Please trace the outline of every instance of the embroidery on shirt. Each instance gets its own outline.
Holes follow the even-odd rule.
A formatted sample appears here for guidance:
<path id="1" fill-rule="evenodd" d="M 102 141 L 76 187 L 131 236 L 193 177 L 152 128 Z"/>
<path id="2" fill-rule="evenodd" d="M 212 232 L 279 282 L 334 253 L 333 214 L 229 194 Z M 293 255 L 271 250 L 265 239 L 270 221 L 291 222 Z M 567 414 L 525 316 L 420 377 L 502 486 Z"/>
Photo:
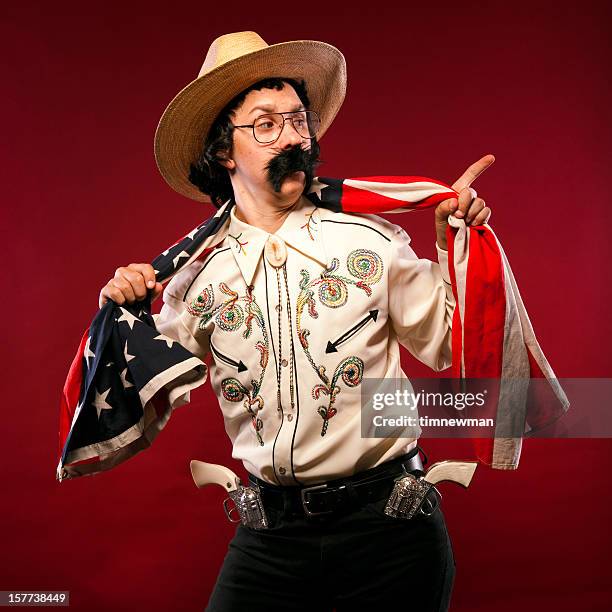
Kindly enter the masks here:
<path id="1" fill-rule="evenodd" d="M 242 231 L 238 236 L 234 236 L 228 233 L 228 236 L 236 241 L 236 246 L 238 251 L 240 252 L 244 255 L 246 255 L 246 251 L 244 248 L 245 245 L 248 244 L 248 241 L 242 242 L 241 243 L 240 238 L 242 235 Z"/>
<path id="2" fill-rule="evenodd" d="M 259 363 L 261 370 L 258 379 L 251 379 L 251 389 L 246 388 L 239 380 L 233 377 L 224 378 L 221 382 L 221 390 L 225 399 L 232 402 L 242 402 L 251 419 L 252 425 L 259 444 L 264 445 L 263 439 L 260 432 L 263 428 L 263 422 L 258 415 L 264 406 L 264 399 L 259 394 L 269 358 L 269 339 L 262 312 L 253 295 L 253 286 L 248 287 L 245 295 L 241 296 L 230 288 L 226 283 L 221 282 L 218 289 L 229 297 L 213 309 L 214 295 L 211 284 L 205 289 L 186 307 L 189 313 L 200 318 L 199 327 L 203 328 L 213 316 L 218 327 L 228 332 L 235 332 L 245 325 L 242 335 L 245 340 L 252 336 L 254 322 L 261 330 L 264 340 L 255 342 L 255 349 L 260 352 Z M 229 358 L 226 362 L 236 362 Z M 239 303 L 243 302 L 244 306 Z"/>
<path id="3" fill-rule="evenodd" d="M 312 232 L 311 223 L 314 227 L 318 222 L 312 219 L 313 215 L 317 210 L 315 207 L 310 213 L 305 213 L 305 216 L 307 216 L 307 222 L 299 228 L 302 229 L 306 228 L 306 229 L 311 240 L 315 240 L 314 236 Z M 313 228 L 317 231 L 318 231 L 318 228 Z"/>
<path id="4" fill-rule="evenodd" d="M 322 382 L 312 387 L 312 399 L 319 400 L 323 394 L 329 398 L 327 405 L 318 406 L 317 411 L 323 420 L 321 436 L 326 434 L 329 421 L 337 412 L 335 404 L 340 388 L 337 384 L 340 378 L 347 387 L 354 387 L 360 384 L 363 378 L 364 368 L 363 360 L 353 355 L 342 360 L 336 367 L 330 381 L 325 366 L 316 364 L 310 352 L 308 338 L 310 330 L 302 327 L 302 317 L 305 307 L 312 319 L 317 319 L 319 315 L 316 308 L 315 291 L 321 304 L 330 308 L 338 308 L 344 306 L 348 299 L 348 286 L 352 285 L 362 290 L 370 297 L 372 293 L 371 285 L 376 283 L 381 279 L 383 271 L 383 262 L 381 257 L 373 251 L 366 249 L 354 249 L 347 257 L 347 268 L 350 274 L 358 280 L 338 274 L 339 258 L 333 258 L 331 264 L 319 276 L 312 279 L 306 269 L 301 269 L 300 291 L 298 295 L 296 307 L 296 325 L 299 339 L 308 360 Z"/>

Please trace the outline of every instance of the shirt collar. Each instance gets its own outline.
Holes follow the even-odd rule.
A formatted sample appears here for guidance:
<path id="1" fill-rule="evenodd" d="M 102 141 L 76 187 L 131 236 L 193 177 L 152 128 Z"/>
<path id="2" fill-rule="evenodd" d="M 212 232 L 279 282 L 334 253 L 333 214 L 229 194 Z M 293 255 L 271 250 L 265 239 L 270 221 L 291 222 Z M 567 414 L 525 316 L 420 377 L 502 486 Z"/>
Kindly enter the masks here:
<path id="1" fill-rule="evenodd" d="M 324 266 L 328 267 L 327 255 L 324 246 L 320 209 L 305 198 L 301 198 L 285 219 L 282 225 L 274 234 L 279 237 L 290 247 L 315 260 Z M 236 215 L 236 205 L 230 210 L 230 221 L 228 231 L 228 240 L 235 259 L 247 285 L 251 285 L 261 255 L 270 233 L 260 228 L 251 225 L 238 219 Z"/>

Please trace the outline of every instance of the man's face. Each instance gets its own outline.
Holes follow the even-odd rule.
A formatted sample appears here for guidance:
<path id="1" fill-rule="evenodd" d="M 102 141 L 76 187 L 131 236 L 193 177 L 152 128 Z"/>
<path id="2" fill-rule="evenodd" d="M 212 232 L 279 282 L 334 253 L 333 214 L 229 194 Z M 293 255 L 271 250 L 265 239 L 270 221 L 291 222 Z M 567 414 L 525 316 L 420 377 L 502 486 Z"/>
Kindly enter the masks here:
<path id="1" fill-rule="evenodd" d="M 300 150 L 309 151 L 311 141 L 300 136 L 289 121 L 287 121 L 276 143 L 262 144 L 255 140 L 252 129 L 246 128 L 235 129 L 233 133 L 233 145 L 229 157 L 231 162 L 227 167 L 230 173 L 234 190 L 244 190 L 252 196 L 256 196 L 263 191 L 284 201 L 288 199 L 297 200 L 304 190 L 306 179 L 305 171 L 295 170 L 300 167 L 299 156 Z M 288 112 L 305 109 L 299 97 L 291 85 L 285 83 L 282 90 L 266 89 L 250 91 L 241 105 L 230 118 L 234 125 L 252 124 L 255 118 L 262 114 L 273 112 Z"/>

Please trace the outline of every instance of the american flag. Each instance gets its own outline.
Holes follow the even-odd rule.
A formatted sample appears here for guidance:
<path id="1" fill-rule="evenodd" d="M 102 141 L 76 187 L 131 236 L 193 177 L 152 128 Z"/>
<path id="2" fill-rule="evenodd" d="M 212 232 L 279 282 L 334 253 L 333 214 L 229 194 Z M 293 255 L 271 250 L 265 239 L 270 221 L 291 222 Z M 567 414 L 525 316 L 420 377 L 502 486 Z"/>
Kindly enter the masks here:
<path id="1" fill-rule="evenodd" d="M 143 301 L 120 306 L 110 300 L 100 309 L 83 335 L 65 383 L 60 406 L 59 459 L 55 474 L 57 480 L 95 474 L 109 469 L 148 447 L 167 423 L 174 409 L 183 403 L 184 387 L 206 379 L 206 365 L 177 342 L 159 333 L 151 317 L 150 293 Z M 536 339 L 507 259 L 499 241 L 489 225 L 467 226 L 463 220 L 450 216 L 447 234 L 452 287 L 456 302 L 452 329 L 453 356 L 452 373 L 457 378 L 501 378 L 497 415 L 500 423 L 519 420 L 522 432 L 540 428 L 555 420 L 568 409 L 569 403 Z M 316 177 L 307 196 L 315 204 L 333 211 L 378 214 L 399 213 L 435 207 L 444 200 L 459 195 L 452 187 L 430 178 L 418 176 L 372 176 L 343 179 Z M 158 282 L 167 282 L 181 269 L 199 258 L 203 258 L 226 237 L 233 201 L 229 199 L 216 213 L 160 254 L 152 263 Z M 483 463 L 497 469 L 515 469 L 519 462 L 522 437 L 476 439 L 476 457 Z M 521 396 L 509 399 L 511 386 L 504 387 L 504 379 L 520 378 L 546 378 L 546 393 L 537 395 L 525 387 Z"/>

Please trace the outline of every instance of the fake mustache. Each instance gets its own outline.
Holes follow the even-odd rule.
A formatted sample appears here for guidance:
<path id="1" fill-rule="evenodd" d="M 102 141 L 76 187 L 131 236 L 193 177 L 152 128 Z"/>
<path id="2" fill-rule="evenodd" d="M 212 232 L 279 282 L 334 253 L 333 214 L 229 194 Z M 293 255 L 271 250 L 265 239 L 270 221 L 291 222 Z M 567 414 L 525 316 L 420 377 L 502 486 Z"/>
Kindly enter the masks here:
<path id="1" fill-rule="evenodd" d="M 298 144 L 282 151 L 270 160 L 266 166 L 268 180 L 272 185 L 275 191 L 279 193 L 283 181 L 285 177 L 295 172 L 300 171 L 304 172 L 305 176 L 305 182 L 304 193 L 308 192 L 312 183 L 314 176 L 314 171 L 318 161 L 319 148 L 317 143 L 313 141 L 309 150 L 305 150 Z"/>

